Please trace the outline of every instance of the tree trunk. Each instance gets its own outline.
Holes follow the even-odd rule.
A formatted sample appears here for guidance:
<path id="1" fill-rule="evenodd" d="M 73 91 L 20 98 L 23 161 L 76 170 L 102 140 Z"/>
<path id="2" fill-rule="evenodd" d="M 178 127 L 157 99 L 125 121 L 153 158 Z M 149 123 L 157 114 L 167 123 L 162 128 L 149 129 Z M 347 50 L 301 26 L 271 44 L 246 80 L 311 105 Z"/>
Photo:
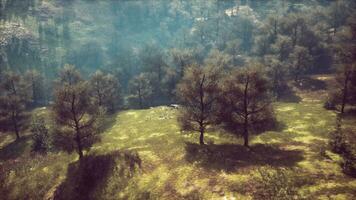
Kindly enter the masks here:
<path id="1" fill-rule="evenodd" d="M 75 141 L 77 144 L 77 150 L 79 157 L 79 159 L 82 159 L 83 157 L 83 151 L 81 142 L 80 133 L 80 122 L 77 118 L 75 108 L 75 101 L 76 97 L 74 94 L 72 100 L 71 105 L 72 103 L 71 108 L 73 118 L 75 125 L 75 132 L 76 134 Z"/>
<path id="2" fill-rule="evenodd" d="M 246 81 L 244 92 L 244 126 L 243 124 L 244 131 L 243 135 L 244 139 L 244 145 L 245 147 L 249 147 L 248 124 L 248 118 L 249 114 L 248 109 L 248 98 L 249 80 L 250 76 L 247 76 Z"/>
<path id="3" fill-rule="evenodd" d="M 17 122 L 15 122 L 14 127 L 16 135 L 16 140 L 19 140 L 20 138 L 18 127 Z"/>
<path id="4" fill-rule="evenodd" d="M 139 100 L 139 105 L 140 109 L 143 109 L 143 105 L 142 100 L 141 91 L 139 88 L 138 92 Z"/>
<path id="5" fill-rule="evenodd" d="M 243 135 L 244 139 L 244 145 L 245 147 L 249 147 L 249 140 L 248 125 L 248 119 L 246 115 L 244 122 L 244 131 Z"/>
<path id="6" fill-rule="evenodd" d="M 75 129 L 77 129 L 76 132 L 76 138 L 77 148 L 79 149 L 77 149 L 79 157 L 79 159 L 82 159 L 83 157 L 83 152 L 80 136 L 80 132 L 78 128 Z"/>
<path id="7" fill-rule="evenodd" d="M 204 104 L 204 89 L 203 87 L 205 79 L 205 75 L 204 73 L 202 80 L 200 84 L 200 115 L 199 128 L 200 126 L 200 144 L 203 145 L 204 143 L 204 133 L 205 129 L 204 124 L 205 105 Z"/>
<path id="8" fill-rule="evenodd" d="M 297 71 L 295 74 L 295 78 L 294 79 L 295 83 L 299 83 L 299 73 Z"/>
<path id="9" fill-rule="evenodd" d="M 346 74 L 345 81 L 344 80 L 343 96 L 341 107 L 341 114 L 345 113 L 344 112 L 345 106 L 347 102 L 348 89 L 347 85 L 348 87 L 349 78 L 349 74 Z"/>
<path id="10" fill-rule="evenodd" d="M 18 123 L 16 118 L 16 114 L 14 113 L 12 113 L 12 118 L 13 124 L 14 128 L 13 126 L 16 136 L 16 140 L 19 140 L 20 139 L 19 130 Z"/>
<path id="11" fill-rule="evenodd" d="M 204 129 L 202 126 L 200 129 L 200 138 L 199 139 L 200 145 L 204 145 L 205 144 L 204 141 Z"/>

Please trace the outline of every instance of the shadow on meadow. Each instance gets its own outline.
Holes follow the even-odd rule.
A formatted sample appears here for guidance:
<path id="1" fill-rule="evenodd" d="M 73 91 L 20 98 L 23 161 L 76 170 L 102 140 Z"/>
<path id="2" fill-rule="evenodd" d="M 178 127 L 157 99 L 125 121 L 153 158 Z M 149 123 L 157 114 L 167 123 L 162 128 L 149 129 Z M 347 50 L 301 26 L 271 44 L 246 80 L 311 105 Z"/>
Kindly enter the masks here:
<path id="1" fill-rule="evenodd" d="M 112 197 L 119 192 L 126 188 L 129 180 L 133 175 L 136 169 L 141 167 L 141 160 L 137 153 L 116 151 L 109 154 L 103 155 L 90 155 L 86 156 L 82 159 L 72 163 L 68 166 L 66 178 L 57 189 L 54 196 L 54 199 L 59 200 L 63 199 L 68 200 L 73 199 L 78 200 L 97 199 L 101 199 L 101 197 Z"/>
<path id="2" fill-rule="evenodd" d="M 19 139 L 14 141 L 0 149 L 0 160 L 7 161 L 5 160 L 15 159 L 21 156 L 25 151 L 27 147 L 27 143 L 30 139 L 30 136 L 23 136 Z"/>
<path id="3" fill-rule="evenodd" d="M 298 162 L 304 159 L 303 155 L 303 151 L 295 150 L 283 150 L 276 146 L 268 145 L 258 144 L 251 146 L 250 150 L 241 145 L 235 144 L 221 144 L 201 145 L 193 143 L 186 143 L 186 152 L 185 159 L 189 162 L 197 162 L 203 167 L 207 169 L 216 170 L 223 170 L 228 172 L 232 172 L 245 167 L 262 166 L 266 165 L 278 167 L 292 167 Z"/>

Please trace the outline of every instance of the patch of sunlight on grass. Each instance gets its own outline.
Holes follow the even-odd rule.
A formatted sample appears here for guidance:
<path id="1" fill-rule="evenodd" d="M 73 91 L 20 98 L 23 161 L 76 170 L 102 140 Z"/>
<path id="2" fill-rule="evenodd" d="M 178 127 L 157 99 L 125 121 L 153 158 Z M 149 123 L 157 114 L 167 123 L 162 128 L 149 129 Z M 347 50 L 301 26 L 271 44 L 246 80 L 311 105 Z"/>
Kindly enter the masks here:
<path id="1" fill-rule="evenodd" d="M 204 190 L 203 191 L 208 188 L 209 188 L 209 186 L 210 178 L 202 178 L 200 179 L 195 179 L 193 182 L 193 183 L 196 187 L 197 188 L 200 190 Z M 208 189 L 207 191 L 210 193 L 210 192 Z"/>
<path id="2" fill-rule="evenodd" d="M 314 136 L 304 132 L 298 132 L 298 133 L 303 136 L 298 136 L 293 139 L 294 141 L 301 142 L 308 144 L 310 144 L 314 142 L 316 140 L 320 140 L 320 137 Z"/>
<path id="3" fill-rule="evenodd" d="M 118 140 L 124 140 L 128 139 L 128 136 L 127 135 L 124 135 L 120 136 L 114 136 L 113 139 Z"/>
<path id="4" fill-rule="evenodd" d="M 191 166 L 183 166 L 176 169 L 174 173 L 178 174 L 177 178 L 176 176 L 175 187 L 178 193 L 182 195 L 186 195 L 190 193 L 195 190 L 195 188 L 191 181 L 192 177 L 194 174 L 195 167 Z"/>
<path id="5" fill-rule="evenodd" d="M 9 134 L 11 133 L 1 133 L 0 136 L 0 142 L 1 140 L 0 145 L 0 149 L 1 149 L 10 143 L 14 140 L 14 136 L 12 135 Z"/>
<path id="6" fill-rule="evenodd" d="M 313 158 L 315 159 L 310 159 L 302 161 L 298 163 L 298 166 L 312 174 L 322 174 L 323 176 L 334 175 L 343 176 L 343 174 L 340 169 L 340 167 L 337 162 L 331 161 L 326 162 L 325 160 L 320 160 Z"/>
<path id="7" fill-rule="evenodd" d="M 332 199 L 349 200 L 354 199 L 355 191 L 355 185 L 351 182 L 346 185 L 343 183 L 333 181 L 329 181 L 325 182 L 326 181 L 321 181 L 321 182 L 312 186 L 308 187 L 309 192 L 314 193 L 320 194 L 319 198 L 317 199 Z M 325 191 L 334 191 L 333 194 L 326 194 L 327 192 Z"/>
<path id="8" fill-rule="evenodd" d="M 175 195 L 182 196 L 198 193 L 201 198 L 206 199 L 239 199 L 251 199 L 250 194 L 240 194 L 239 192 L 257 174 L 258 166 L 253 166 L 243 171 L 236 171 L 236 173 L 229 173 L 222 171 L 211 171 L 202 167 L 198 169 L 197 162 L 188 163 L 185 159 L 186 153 L 185 142 L 199 143 L 199 134 L 195 132 L 181 132 L 176 120 L 176 110 L 161 106 L 144 110 L 134 110 L 124 111 L 114 116 L 115 124 L 102 135 L 102 142 L 95 145 L 94 149 L 106 153 L 119 149 L 127 149 L 137 151 L 143 162 L 143 174 L 138 175 L 136 181 L 139 189 L 133 189 L 132 192 L 147 191 L 154 197 L 170 197 Z M 334 128 L 335 113 L 324 110 L 321 103 L 309 102 L 303 103 L 275 103 L 277 120 L 282 124 L 281 130 L 265 132 L 259 135 L 251 137 L 251 144 L 265 144 L 282 145 L 282 150 L 295 150 L 302 151 L 304 159 L 295 165 L 303 170 L 303 176 L 316 175 L 324 177 L 335 173 L 339 180 L 342 174 L 341 168 L 338 163 L 340 157 L 333 155 L 331 160 L 319 159 L 319 148 L 313 148 L 316 141 L 325 143 L 328 132 Z M 241 139 L 221 131 L 211 131 L 206 133 L 206 143 L 212 142 L 216 144 L 241 144 Z M 213 192 L 215 186 L 220 186 L 221 192 Z"/>
<path id="9" fill-rule="evenodd" d="M 224 200 L 250 200 L 254 199 L 252 197 L 248 195 L 244 195 L 237 193 L 230 193 L 232 194 L 228 194 L 228 195 L 223 197 L 223 198 L 220 199 Z"/>
<path id="10" fill-rule="evenodd" d="M 143 159 L 150 160 L 150 162 L 158 162 L 160 159 L 156 154 L 151 151 L 147 150 L 143 151 L 139 151 L 139 154 Z"/>
<path id="11" fill-rule="evenodd" d="M 154 194 L 158 194 L 162 192 L 163 192 L 165 184 L 168 179 L 170 175 L 170 171 L 165 165 L 161 165 L 152 172 L 150 173 L 142 174 L 141 178 L 139 179 L 138 186 L 141 191 L 149 191 Z"/>
<path id="12" fill-rule="evenodd" d="M 278 107 L 276 110 L 280 112 L 285 112 L 295 110 L 296 108 L 292 106 L 287 106 L 283 107 Z"/>
<path id="13" fill-rule="evenodd" d="M 130 112 L 127 112 L 124 114 L 134 118 L 138 118 L 138 116 L 139 116 L 137 112 L 133 111 L 128 111 Z"/>
<path id="14" fill-rule="evenodd" d="M 247 182 L 252 177 L 251 174 L 229 174 L 222 172 L 219 176 L 224 179 L 232 183 L 236 183 L 239 182 L 239 183 L 243 182 Z"/>
<path id="15" fill-rule="evenodd" d="M 325 152 L 327 156 L 331 158 L 332 160 L 337 162 L 340 163 L 343 161 L 343 157 L 342 159 L 341 155 L 334 153 L 329 150 L 326 150 Z"/>

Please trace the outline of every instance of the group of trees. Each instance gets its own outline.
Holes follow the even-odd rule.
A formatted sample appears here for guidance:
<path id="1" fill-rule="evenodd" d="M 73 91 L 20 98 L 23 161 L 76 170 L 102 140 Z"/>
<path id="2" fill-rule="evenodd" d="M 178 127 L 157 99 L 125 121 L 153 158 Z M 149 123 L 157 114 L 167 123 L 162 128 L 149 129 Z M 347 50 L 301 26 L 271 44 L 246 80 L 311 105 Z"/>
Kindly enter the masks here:
<path id="1" fill-rule="evenodd" d="M 65 63 L 76 65 L 85 76 L 92 74 L 99 68 L 103 71 L 112 73 L 114 79 L 119 79 L 122 87 L 122 96 L 126 96 L 131 107 L 146 107 L 175 101 L 175 86 L 182 78 L 186 67 L 194 62 L 203 65 L 205 61 L 226 67 L 243 65 L 252 58 L 256 58 L 266 66 L 268 76 L 273 84 L 273 93 L 277 98 L 282 97 L 287 88 L 286 81 L 291 75 L 298 85 L 304 74 L 329 70 L 333 60 L 335 39 L 344 31 L 343 27 L 354 10 L 356 4 L 352 1 L 342 0 L 333 2 L 323 1 L 304 2 L 296 5 L 294 1 L 273 2 L 237 1 L 182 1 L 178 0 L 150 2 L 122 1 L 93 2 L 89 4 L 81 4 L 76 1 L 59 3 L 55 1 L 46 2 L 29 0 L 24 0 L 20 6 L 31 6 L 32 9 L 25 7 L 20 9 L 24 11 L 20 16 L 18 23 L 12 23 L 11 17 L 16 10 L 11 3 L 5 3 L 2 18 L 7 22 L 0 25 L 1 40 L 0 49 L 0 73 L 8 68 L 23 72 L 33 66 L 51 80 L 57 74 L 55 66 L 61 66 Z M 88 15 L 84 18 L 80 12 L 82 5 L 86 8 Z M 33 20 L 25 20 L 31 9 L 36 10 L 32 14 Z M 102 24 L 102 20 L 112 19 L 113 23 Z M 52 85 L 50 81 L 46 81 L 47 91 Z M 74 24 L 80 24 L 85 28 L 77 29 Z M 52 92 L 47 92 L 47 102 L 51 97 Z M 103 11 L 99 17 L 96 12 L 99 9 Z M 85 21 L 86 17 L 92 21 L 88 25 Z M 89 33 L 84 30 L 96 30 Z M 146 84 L 136 84 L 140 81 Z M 144 27 L 146 31 L 139 31 Z M 139 94 L 142 90 L 144 95 Z"/>
<path id="2" fill-rule="evenodd" d="M 90 100 L 90 90 L 89 83 L 83 80 L 77 70 L 75 70 L 74 66 L 66 65 L 60 73 L 58 82 L 54 91 L 54 103 L 53 108 L 55 121 L 59 126 L 57 128 L 56 142 L 60 143 L 62 147 L 69 151 L 77 150 L 80 158 L 83 158 L 83 150 L 91 146 L 92 143 L 97 139 L 96 135 L 95 124 L 97 121 L 99 113 L 99 103 L 96 96 L 95 102 Z"/>
<path id="3" fill-rule="evenodd" d="M 52 107 L 56 124 L 55 128 L 54 141 L 55 145 L 60 147 L 70 152 L 72 151 L 76 151 L 81 159 L 83 156 L 83 151 L 89 148 L 93 143 L 99 139 L 98 134 L 100 126 L 100 117 L 107 112 L 114 112 L 119 108 L 121 100 L 119 81 L 110 74 L 105 74 L 100 71 L 95 72 L 90 78 L 89 80 L 84 80 L 77 69 L 71 65 L 65 65 L 61 71 L 60 71 L 58 80 L 56 80 L 54 91 L 54 103 Z"/>
<path id="4" fill-rule="evenodd" d="M 339 106 L 338 108 L 342 114 L 345 112 L 346 105 L 356 105 L 356 45 L 356 25 L 355 21 L 356 19 L 356 15 L 354 14 L 347 18 L 347 22 L 341 27 L 339 32 L 335 34 L 335 38 L 333 42 L 333 48 L 335 55 L 334 63 L 336 67 L 336 83 L 330 92 L 329 99 L 326 105 L 327 107 L 332 108 Z"/>
<path id="5" fill-rule="evenodd" d="M 273 110 L 271 106 L 271 102 L 270 86 L 267 79 L 258 63 L 251 62 L 247 66 L 240 68 L 226 71 L 221 68 L 213 66 L 201 67 L 203 66 L 193 65 L 188 68 L 182 81 L 178 86 L 177 92 L 182 106 L 179 121 L 183 130 L 194 130 L 200 132 L 200 144 L 204 144 L 204 134 L 207 128 L 213 126 L 220 126 L 224 129 L 236 135 L 242 135 L 244 140 L 244 146 L 248 147 L 250 130 L 258 131 L 274 124 L 274 119 Z"/>
<path id="6" fill-rule="evenodd" d="M 52 131 L 54 144 L 69 151 L 77 151 L 81 159 L 83 155 L 83 150 L 89 147 L 98 139 L 97 134 L 99 125 L 98 120 L 100 116 L 107 112 L 114 112 L 121 107 L 121 98 L 119 81 L 112 74 L 105 74 L 100 71 L 95 72 L 88 80 L 84 80 L 77 69 L 71 65 L 65 65 L 59 73 L 58 78 L 54 83 L 53 94 L 51 107 L 53 111 L 54 126 Z M 43 76 L 34 70 L 27 72 L 22 76 L 13 72 L 6 72 L 1 76 L 0 91 L 0 112 L 1 128 L 7 130 L 11 130 L 16 134 L 16 138 L 20 139 L 20 132 L 28 122 L 30 116 L 28 110 L 35 106 L 48 105 L 44 103 L 46 99 L 43 81 Z M 48 142 L 49 132 L 44 119 L 35 117 L 32 121 L 31 126 L 31 130 L 34 134 L 34 150 L 43 151 L 49 146 L 46 143 Z"/>
<path id="7" fill-rule="evenodd" d="M 330 135 L 330 145 L 332 150 L 336 153 L 340 154 L 343 158 L 342 166 L 344 173 L 345 173 L 356 178 L 356 147 L 354 142 L 355 140 L 355 130 L 351 127 L 347 126 L 345 115 L 348 111 L 352 111 L 355 107 L 356 103 L 356 39 L 356 14 L 353 13 L 352 15 L 344 19 L 346 23 L 339 27 L 339 31 L 334 33 L 334 38 L 332 45 L 335 56 L 334 62 L 336 69 L 336 81 L 329 91 L 329 98 L 325 105 L 326 108 L 331 109 L 335 109 L 339 111 L 336 124 L 336 129 Z M 339 21 L 335 21 L 336 24 Z"/>
<path id="8" fill-rule="evenodd" d="M 273 119 L 273 111 L 270 105 L 272 97 L 281 98 L 288 87 L 287 81 L 292 80 L 299 85 L 303 76 L 308 73 L 329 71 L 333 63 L 338 69 L 337 85 L 330 94 L 329 105 L 340 105 L 340 112 L 344 112 L 346 105 L 356 105 L 355 42 L 355 2 L 343 0 L 327 3 L 312 2 L 307 6 L 296 7 L 293 2 L 279 3 L 257 3 L 241 1 L 176 1 L 161 1 L 155 4 L 149 2 L 113 1 L 79 5 L 74 1 L 61 4 L 50 1 L 47 6 L 39 2 L 33 5 L 33 20 L 26 20 L 26 13 L 16 23 L 12 23 L 10 9 L 0 16 L 5 22 L 0 24 L 0 121 L 4 124 L 1 128 L 11 128 L 20 138 L 20 130 L 27 118 L 26 109 L 42 105 L 47 105 L 52 101 L 55 118 L 60 126 L 55 128 L 72 139 L 73 143 L 63 142 L 69 149 L 76 146 L 79 153 L 97 139 L 91 136 L 102 111 L 111 113 L 123 107 L 145 108 L 150 106 L 181 102 L 183 106 L 181 120 L 183 127 L 199 131 L 201 135 L 199 143 L 204 144 L 204 133 L 208 127 L 219 126 L 235 134 L 242 134 L 247 147 L 249 131 L 269 126 Z M 98 40 L 92 41 L 93 36 L 81 29 L 73 29 L 72 25 L 79 24 L 85 26 L 99 23 L 101 19 L 92 18 L 97 8 L 110 10 L 106 17 L 116 22 L 105 27 L 109 36 L 95 35 Z M 86 23 L 72 6 L 86 6 L 90 12 L 88 16 L 94 23 Z M 148 36 L 155 35 L 153 40 L 144 45 L 137 45 L 134 41 L 139 38 L 136 33 L 143 39 L 147 38 L 139 29 L 146 26 Z M 54 66 L 61 66 L 66 62 L 77 65 L 78 69 L 67 64 L 59 73 Z M 90 42 L 76 38 L 77 35 L 85 36 L 90 35 Z M 77 40 L 79 45 L 71 48 L 71 42 Z M 25 24 L 38 20 L 37 26 Z M 60 77 L 54 82 L 49 80 L 56 76 Z M 104 52 L 103 44 L 108 46 Z M 39 66 L 32 69 L 30 65 Z M 7 3 L 4 7 L 12 7 Z M 54 22 L 49 19 L 54 16 Z M 83 77 L 90 77 L 86 81 Z"/>

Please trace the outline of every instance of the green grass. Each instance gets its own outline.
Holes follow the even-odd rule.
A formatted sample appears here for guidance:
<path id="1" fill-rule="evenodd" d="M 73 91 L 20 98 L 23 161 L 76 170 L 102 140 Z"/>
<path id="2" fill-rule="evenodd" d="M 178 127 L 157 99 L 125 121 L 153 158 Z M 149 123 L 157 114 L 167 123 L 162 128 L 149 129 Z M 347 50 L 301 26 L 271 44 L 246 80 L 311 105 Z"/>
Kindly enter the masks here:
<path id="1" fill-rule="evenodd" d="M 322 106 L 322 102 L 306 99 L 298 103 L 278 103 L 274 105 L 279 123 L 278 130 L 266 132 L 251 138 L 252 151 L 248 151 L 241 146 L 242 140 L 224 132 L 210 132 L 206 134 L 206 140 L 211 144 L 204 147 L 198 146 L 198 133 L 181 133 L 176 120 L 176 110 L 164 106 L 143 110 L 132 110 L 124 111 L 108 117 L 108 124 L 100 142 L 94 145 L 89 154 L 105 154 L 118 150 L 130 150 L 137 151 L 142 160 L 142 170 L 133 177 L 125 190 L 113 192 L 118 197 L 128 197 L 132 199 L 143 199 L 147 197 L 154 199 L 221 199 L 225 198 L 250 199 L 253 191 L 253 185 L 258 175 L 258 169 L 265 167 L 277 167 L 290 168 L 296 170 L 301 178 L 307 180 L 305 184 L 301 185 L 299 191 L 300 195 L 314 199 L 353 199 L 356 195 L 356 180 L 343 175 L 340 165 L 340 157 L 327 149 L 328 135 L 335 127 L 336 112 L 325 110 Z M 55 186 L 64 180 L 68 164 L 76 161 L 77 156 L 58 153 L 52 153 L 37 160 L 25 159 L 29 151 L 23 151 L 20 156 L 16 149 L 23 149 L 10 142 L 1 146 L 0 155 L 3 166 L 9 166 L 14 159 L 18 159 L 24 163 L 26 170 L 15 169 L 9 172 L 17 174 L 9 176 L 6 183 L 13 186 L 9 194 L 13 197 L 19 197 L 29 190 L 38 191 L 34 197 L 49 195 Z M 28 142 L 20 145 L 28 148 Z"/>
<path id="2" fill-rule="evenodd" d="M 177 111 L 166 107 L 158 107 L 153 109 L 124 111 L 117 115 L 115 125 L 104 133 L 102 142 L 94 147 L 92 151 L 106 152 L 118 149 L 129 149 L 137 151 L 143 160 L 143 171 L 137 186 L 143 191 L 149 191 L 154 197 L 174 199 L 178 199 L 196 192 L 205 199 L 215 198 L 225 196 L 235 196 L 246 199 L 250 198 L 248 194 L 234 191 L 236 184 L 244 185 L 253 182 L 253 176 L 259 167 L 270 165 L 278 167 L 290 167 L 297 168 L 302 172 L 300 176 L 311 177 L 315 178 L 315 184 L 301 188 L 300 192 L 309 195 L 314 195 L 322 198 L 328 195 L 332 198 L 344 197 L 345 200 L 355 194 L 356 190 L 338 190 L 337 188 L 349 188 L 356 185 L 356 181 L 344 176 L 339 165 L 339 156 L 327 150 L 328 159 L 321 155 L 323 150 L 327 148 L 327 138 L 330 131 L 335 128 L 335 112 L 323 110 L 321 102 L 307 102 L 297 103 L 276 103 L 275 107 L 278 120 L 281 124 L 281 130 L 266 132 L 253 138 L 254 153 L 247 152 L 240 146 L 241 140 L 224 133 L 211 132 L 207 134 L 206 139 L 214 142 L 206 153 L 197 144 L 199 134 L 183 134 L 177 125 L 175 117 Z M 188 147 L 193 148 L 193 153 L 190 152 Z M 248 159 L 243 154 L 248 155 Z"/>

